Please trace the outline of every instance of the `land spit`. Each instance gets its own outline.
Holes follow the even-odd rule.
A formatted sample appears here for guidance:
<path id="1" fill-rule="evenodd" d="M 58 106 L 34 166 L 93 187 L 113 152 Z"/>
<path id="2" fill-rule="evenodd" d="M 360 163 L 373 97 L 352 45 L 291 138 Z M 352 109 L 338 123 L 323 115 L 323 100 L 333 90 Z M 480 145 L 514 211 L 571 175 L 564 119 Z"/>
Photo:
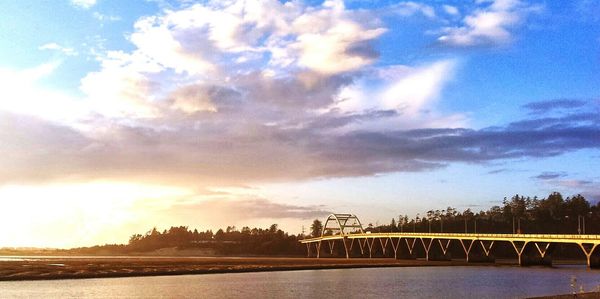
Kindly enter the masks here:
<path id="1" fill-rule="evenodd" d="M 493 263 L 474 264 L 459 260 L 453 261 L 399 260 L 385 258 L 356 258 L 352 259 L 338 258 L 317 259 L 313 258 L 253 257 L 97 257 L 92 256 L 88 257 L 25 257 L 0 259 L 0 281 L 66 279 L 96 278 L 117 277 L 173 275 L 252 272 L 329 269 L 383 267 L 449 266 L 494 265 Z"/>

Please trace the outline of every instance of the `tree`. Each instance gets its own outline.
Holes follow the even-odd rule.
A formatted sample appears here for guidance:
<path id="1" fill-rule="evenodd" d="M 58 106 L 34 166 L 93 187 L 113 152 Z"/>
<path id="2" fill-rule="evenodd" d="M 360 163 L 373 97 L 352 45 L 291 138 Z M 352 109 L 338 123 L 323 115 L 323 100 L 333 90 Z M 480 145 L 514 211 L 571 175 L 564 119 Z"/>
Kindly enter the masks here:
<path id="1" fill-rule="evenodd" d="M 313 237 L 317 237 L 320 236 L 323 228 L 323 225 L 321 221 L 317 219 L 315 219 L 312 224 L 310 228 L 311 230 L 311 234 Z"/>
<path id="2" fill-rule="evenodd" d="M 215 233 L 214 238 L 216 240 L 223 240 L 225 233 L 222 229 L 220 229 Z"/>
<path id="3" fill-rule="evenodd" d="M 269 229 L 269 233 L 274 234 L 278 231 L 278 225 L 276 224 L 272 224 Z"/>
<path id="4" fill-rule="evenodd" d="M 579 194 L 569 198 L 563 203 L 564 207 L 565 213 L 574 219 L 580 215 L 586 215 L 590 210 L 590 203 L 581 195 Z"/>

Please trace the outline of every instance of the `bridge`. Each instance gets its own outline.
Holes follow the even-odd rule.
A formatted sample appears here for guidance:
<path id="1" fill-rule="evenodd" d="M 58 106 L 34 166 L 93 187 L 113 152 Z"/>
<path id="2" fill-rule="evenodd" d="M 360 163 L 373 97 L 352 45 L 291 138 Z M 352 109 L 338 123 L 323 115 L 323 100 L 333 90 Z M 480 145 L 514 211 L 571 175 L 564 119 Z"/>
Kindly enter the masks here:
<path id="1" fill-rule="evenodd" d="M 326 220 L 319 237 L 304 239 L 299 241 L 307 246 L 307 256 L 324 257 L 344 256 L 348 258 L 355 257 L 364 257 L 416 258 L 424 258 L 428 260 L 451 260 L 451 251 L 459 251 L 465 258 L 467 262 L 495 262 L 493 251 L 500 246 L 512 248 L 518 258 L 518 262 L 520 266 L 535 265 L 552 265 L 552 256 L 557 244 L 565 244 L 576 245 L 586 257 L 588 268 L 600 268 L 600 235 L 533 234 L 498 234 L 464 233 L 436 233 L 404 232 L 376 233 L 365 231 L 357 216 L 350 214 L 330 214 Z"/>

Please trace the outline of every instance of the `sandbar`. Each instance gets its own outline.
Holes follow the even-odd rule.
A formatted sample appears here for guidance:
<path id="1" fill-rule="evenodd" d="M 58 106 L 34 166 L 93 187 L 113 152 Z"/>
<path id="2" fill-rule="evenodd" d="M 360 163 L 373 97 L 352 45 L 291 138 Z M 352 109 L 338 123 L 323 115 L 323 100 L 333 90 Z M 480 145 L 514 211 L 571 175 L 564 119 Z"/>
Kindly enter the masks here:
<path id="1" fill-rule="evenodd" d="M 351 259 L 339 258 L 322 258 L 276 257 L 149 257 L 145 256 L 135 257 L 41 257 L 7 258 L 0 259 L 0 281 L 33 280 L 66 279 L 144 276 L 198 274 L 255 272 L 266 271 L 276 271 L 353 268 L 382 267 L 449 266 L 461 266 L 474 265 L 461 261 L 428 261 L 415 259 L 411 260 L 399 260 L 388 258 L 355 258 Z"/>

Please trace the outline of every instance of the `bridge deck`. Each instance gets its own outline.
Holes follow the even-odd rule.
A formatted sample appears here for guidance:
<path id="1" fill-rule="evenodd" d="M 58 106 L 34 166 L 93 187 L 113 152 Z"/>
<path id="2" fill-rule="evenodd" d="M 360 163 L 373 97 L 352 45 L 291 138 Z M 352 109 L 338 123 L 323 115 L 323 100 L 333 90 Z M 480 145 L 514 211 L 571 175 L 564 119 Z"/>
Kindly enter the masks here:
<path id="1" fill-rule="evenodd" d="M 356 234 L 332 235 L 319 237 L 300 240 L 301 243 L 310 243 L 328 240 L 338 240 L 346 237 L 350 239 L 388 238 L 413 238 L 469 240 L 498 241 L 529 242 L 573 243 L 600 244 L 600 235 L 557 234 L 487 234 L 465 233 L 354 233 Z"/>

